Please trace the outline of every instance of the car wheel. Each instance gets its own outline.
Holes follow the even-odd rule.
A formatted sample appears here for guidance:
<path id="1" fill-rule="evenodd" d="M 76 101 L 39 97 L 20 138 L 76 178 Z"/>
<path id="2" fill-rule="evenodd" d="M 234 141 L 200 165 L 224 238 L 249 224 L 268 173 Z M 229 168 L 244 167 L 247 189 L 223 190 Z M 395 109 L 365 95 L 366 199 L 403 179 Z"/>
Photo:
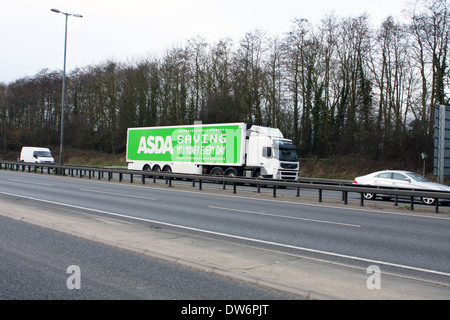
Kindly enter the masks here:
<path id="1" fill-rule="evenodd" d="M 374 200 L 376 198 L 376 194 L 374 193 L 363 193 L 364 198 L 367 200 Z"/>
<path id="2" fill-rule="evenodd" d="M 435 202 L 435 198 L 427 198 L 423 197 L 422 200 L 423 203 L 427 205 L 433 205 Z"/>

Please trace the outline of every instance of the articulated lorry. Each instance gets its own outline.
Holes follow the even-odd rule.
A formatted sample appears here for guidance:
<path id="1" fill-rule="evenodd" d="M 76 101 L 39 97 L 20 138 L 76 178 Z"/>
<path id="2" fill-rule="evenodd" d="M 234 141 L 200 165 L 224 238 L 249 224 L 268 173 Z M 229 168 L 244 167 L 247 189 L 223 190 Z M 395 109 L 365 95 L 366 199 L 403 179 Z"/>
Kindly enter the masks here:
<path id="1" fill-rule="evenodd" d="M 127 153 L 126 157 L 129 170 L 199 174 L 221 175 L 233 177 L 238 176 L 279 179 L 297 181 L 299 166 L 297 149 L 290 139 L 285 139 L 279 129 L 245 124 L 246 123 L 226 123 L 224 124 L 200 124 L 180 126 L 129 128 L 127 134 Z"/>

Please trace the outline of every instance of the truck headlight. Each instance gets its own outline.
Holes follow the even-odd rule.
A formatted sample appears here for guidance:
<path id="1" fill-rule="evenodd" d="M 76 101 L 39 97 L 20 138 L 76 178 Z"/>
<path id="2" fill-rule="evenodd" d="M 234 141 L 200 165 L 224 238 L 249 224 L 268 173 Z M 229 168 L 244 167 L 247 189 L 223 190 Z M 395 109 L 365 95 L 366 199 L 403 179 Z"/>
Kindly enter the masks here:
<path id="1" fill-rule="evenodd" d="M 276 179 L 281 179 L 281 173 L 276 169 L 274 169 L 273 172 L 273 177 Z"/>

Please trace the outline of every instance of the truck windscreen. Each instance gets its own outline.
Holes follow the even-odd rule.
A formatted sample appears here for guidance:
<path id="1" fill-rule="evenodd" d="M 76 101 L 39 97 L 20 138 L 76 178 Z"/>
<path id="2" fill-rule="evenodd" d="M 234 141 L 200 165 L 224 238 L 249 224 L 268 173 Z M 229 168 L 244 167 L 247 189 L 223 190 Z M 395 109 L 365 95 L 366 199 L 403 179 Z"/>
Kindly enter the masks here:
<path id="1" fill-rule="evenodd" d="M 279 159 L 280 161 L 293 162 L 298 162 L 298 158 L 297 151 L 296 149 L 288 149 L 280 148 L 279 151 Z"/>
<path id="2" fill-rule="evenodd" d="M 291 141 L 279 140 L 275 140 L 274 143 L 278 150 L 277 155 L 278 153 L 278 158 L 280 161 L 293 162 L 298 162 L 297 148 L 295 146 Z"/>

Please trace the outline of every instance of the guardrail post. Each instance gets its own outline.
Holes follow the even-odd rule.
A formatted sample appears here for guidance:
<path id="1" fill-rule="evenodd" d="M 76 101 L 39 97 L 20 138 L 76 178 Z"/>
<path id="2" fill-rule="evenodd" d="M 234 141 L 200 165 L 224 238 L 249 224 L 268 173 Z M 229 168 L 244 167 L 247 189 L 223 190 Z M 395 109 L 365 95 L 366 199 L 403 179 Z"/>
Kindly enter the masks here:
<path id="1" fill-rule="evenodd" d="M 398 206 L 398 195 L 395 195 L 395 202 L 394 206 Z"/>
<path id="2" fill-rule="evenodd" d="M 275 185 L 273 185 L 273 198 L 276 198 L 276 192 L 277 186 Z"/>
<path id="3" fill-rule="evenodd" d="M 297 192 L 296 197 L 300 197 L 300 187 L 297 187 Z"/>
<path id="4" fill-rule="evenodd" d="M 322 202 L 322 189 L 319 189 L 319 202 Z"/>
<path id="5" fill-rule="evenodd" d="M 348 192 L 346 191 L 343 192 L 344 201 L 344 205 L 348 205 Z"/>
<path id="6" fill-rule="evenodd" d="M 410 210 L 413 211 L 414 211 L 414 196 L 411 196 L 410 206 Z"/>
<path id="7" fill-rule="evenodd" d="M 435 213 L 439 213 L 439 200 L 437 197 L 435 200 Z"/>
<path id="8" fill-rule="evenodd" d="M 171 187 L 172 187 L 172 177 L 169 177 L 168 180 L 168 186 Z"/>
<path id="9" fill-rule="evenodd" d="M 223 185 L 222 189 L 225 190 L 226 190 L 226 182 L 227 181 L 223 180 Z"/>
<path id="10" fill-rule="evenodd" d="M 130 183 L 133 183 L 133 174 L 130 174 Z"/>
<path id="11" fill-rule="evenodd" d="M 119 182 L 122 182 L 123 177 L 123 173 L 119 173 Z"/>
<path id="12" fill-rule="evenodd" d="M 143 184 L 145 184 L 145 175 L 143 174 L 141 175 L 142 183 Z"/>
<path id="13" fill-rule="evenodd" d="M 360 206 L 363 207 L 364 205 L 364 195 L 362 192 L 360 195 Z"/>
<path id="14" fill-rule="evenodd" d="M 199 190 L 202 190 L 202 179 L 199 179 Z"/>
<path id="15" fill-rule="evenodd" d="M 195 187 L 196 182 L 195 178 L 193 179 L 192 180 L 192 187 Z"/>

